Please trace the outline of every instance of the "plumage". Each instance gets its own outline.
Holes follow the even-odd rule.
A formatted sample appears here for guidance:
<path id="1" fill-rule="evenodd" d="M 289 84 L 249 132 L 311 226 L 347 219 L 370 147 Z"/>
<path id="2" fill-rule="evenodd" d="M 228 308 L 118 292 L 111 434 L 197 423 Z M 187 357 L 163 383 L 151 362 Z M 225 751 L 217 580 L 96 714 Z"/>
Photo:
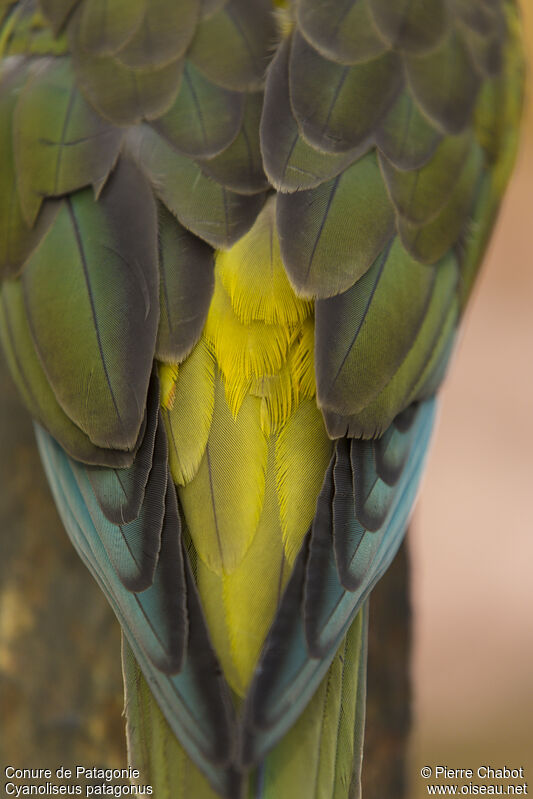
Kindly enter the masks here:
<path id="1" fill-rule="evenodd" d="M 205 175 L 199 164 L 174 150 L 151 128 L 147 126 L 133 131 L 129 143 L 133 155 L 148 173 L 158 197 L 177 218 L 184 227 L 214 247 L 227 248 L 250 228 L 264 202 L 264 194 L 258 194 L 251 197 L 231 191 Z M 169 181 L 165 178 L 169 173 L 177 176 L 175 181 Z"/>
<path id="2" fill-rule="evenodd" d="M 468 126 L 480 85 L 480 80 L 468 50 L 458 33 L 452 30 L 441 45 L 435 50 L 423 55 L 409 55 L 405 62 L 408 83 L 422 110 L 446 133 L 459 133 Z"/>
<path id="3" fill-rule="evenodd" d="M 404 50 L 410 53 L 421 53 L 433 50 L 443 38 L 449 27 L 449 14 L 445 0 L 415 0 L 406 4 L 401 3 L 393 4 L 389 3 L 385 0 L 367 0 L 372 17 L 380 33 L 390 46 Z"/>
<path id="4" fill-rule="evenodd" d="M 138 517 L 146 495 L 150 491 L 148 484 L 152 478 L 153 465 L 166 464 L 165 440 L 161 435 L 159 413 L 159 384 L 156 376 L 153 376 L 151 382 L 147 399 L 146 418 L 146 426 L 141 445 L 130 468 L 124 469 L 105 469 L 81 463 L 75 465 L 75 472 L 78 468 L 87 476 L 99 507 L 108 521 L 116 525 L 128 524 Z M 166 472 L 162 476 L 166 488 Z"/>
<path id="5" fill-rule="evenodd" d="M 45 467 L 66 527 L 79 553 L 106 594 L 125 631 L 137 659 L 144 671 L 151 674 L 150 685 L 160 704 L 173 710 L 174 731 L 183 739 L 188 753 L 207 765 L 224 763 L 229 759 L 233 720 L 225 684 L 215 666 L 215 660 L 206 632 L 189 568 L 179 557 L 179 540 L 168 534 L 167 541 L 173 553 L 162 572 L 156 577 L 147 599 L 129 591 L 120 585 L 97 534 L 93 534 L 87 511 L 74 482 L 68 462 L 51 437 L 37 428 L 37 437 Z M 143 612 L 155 604 L 163 608 L 168 601 L 165 612 L 153 618 Z M 180 525 L 173 508 L 172 494 L 166 493 L 170 500 L 170 524 Z M 179 668 L 186 632 L 188 632 L 188 647 L 186 661 Z M 185 624 L 183 601 L 187 596 L 187 615 L 191 627 Z M 180 573 L 180 562 L 185 570 L 186 593 Z M 166 630 L 158 626 L 166 620 L 173 623 Z"/>
<path id="6" fill-rule="evenodd" d="M 292 40 L 289 70 L 290 92 L 293 111 L 303 135 L 311 145 L 327 152 L 345 152 L 359 145 L 370 135 L 377 124 L 389 109 L 404 84 L 398 55 L 391 50 L 353 66 L 346 66 L 323 57 L 297 32 Z"/>
<path id="7" fill-rule="evenodd" d="M 457 264 L 453 257 L 448 257 L 437 270 L 429 300 L 419 321 L 416 335 L 395 368 L 394 373 L 383 387 L 367 405 L 355 411 L 355 398 L 350 395 L 350 389 L 339 381 L 335 408 L 329 396 L 323 399 L 326 424 L 329 434 L 335 438 L 348 433 L 350 437 L 373 438 L 384 433 L 397 414 L 412 402 L 425 396 L 420 390 L 424 378 L 428 377 L 435 355 L 454 333 L 453 322 L 457 320 L 458 311 L 457 292 L 459 280 Z M 317 331 L 320 326 L 317 319 Z"/>
<path id="8" fill-rule="evenodd" d="M 104 184 L 118 157 L 123 132 L 104 122 L 87 104 L 79 93 L 68 61 L 45 61 L 34 66 L 20 94 L 13 121 L 14 152 L 17 175 L 17 184 L 24 215 L 29 226 L 33 226 L 40 209 L 43 197 L 61 196 L 91 184 L 97 191 Z"/>
<path id="9" fill-rule="evenodd" d="M 228 0 L 202 0 L 202 4 L 201 11 L 203 18 L 208 18 L 214 14 L 222 8 L 227 4 Z"/>
<path id="10" fill-rule="evenodd" d="M 113 55 L 122 48 L 135 34 L 143 20 L 146 0 L 118 0 L 112 7 L 107 0 L 85 0 L 81 8 L 80 23 L 80 43 L 84 50 L 100 55 Z"/>
<path id="11" fill-rule="evenodd" d="M 287 326 L 280 324 L 269 324 L 261 318 L 254 317 L 247 323 L 243 323 L 239 318 L 219 275 L 215 278 L 215 291 L 204 331 L 204 336 L 216 355 L 221 370 L 225 376 L 228 395 L 232 386 L 242 383 L 247 386 L 252 379 L 259 379 L 265 374 L 274 374 L 281 368 L 288 353 L 291 340 L 290 331 Z"/>
<path id="12" fill-rule="evenodd" d="M 404 170 L 419 169 L 425 165 L 433 155 L 443 136 L 442 132 L 419 109 L 410 90 L 407 86 L 400 95 L 385 118 L 378 127 L 375 133 L 375 140 L 380 152 L 384 154 L 394 165 L 397 169 Z"/>
<path id="13" fill-rule="evenodd" d="M 300 31 L 313 47 L 326 58 L 348 65 L 366 61 L 376 57 L 387 49 L 387 44 L 379 33 L 371 17 L 369 3 L 365 0 L 350 0 L 346 3 L 340 4 L 333 0 L 329 0 L 319 5 L 311 0 L 302 0 L 297 9 L 297 17 Z"/>
<path id="14" fill-rule="evenodd" d="M 203 459 L 194 478 L 179 491 L 185 515 L 198 556 L 216 573 L 233 571 L 248 548 L 258 523 L 264 499 L 267 455 L 267 444 L 259 423 L 257 408 L 261 400 L 247 395 L 234 419 L 226 403 L 223 381 L 218 375 L 215 382 L 215 398 L 213 418 Z"/>
<path id="15" fill-rule="evenodd" d="M 241 324 L 245 326 L 259 319 L 271 326 L 295 326 L 304 321 L 311 313 L 311 304 L 303 301 L 294 294 L 283 264 L 277 227 L 275 203 L 271 199 L 257 219 L 254 227 L 237 242 L 229 252 L 219 252 L 216 263 L 221 283 Z"/>
<path id="16" fill-rule="evenodd" d="M 169 399 L 162 411 L 167 430 L 169 450 L 169 463 L 174 482 L 178 485 L 184 485 L 194 477 L 198 470 L 205 451 L 212 421 L 215 397 L 215 361 L 203 338 L 198 343 L 191 354 L 180 368 L 172 387 Z"/>
<path id="17" fill-rule="evenodd" d="M 373 585 L 394 555 L 399 545 L 422 470 L 427 444 L 431 431 L 434 411 L 432 400 L 421 406 L 411 422 L 417 426 L 405 466 L 392 490 L 383 482 L 368 480 L 366 486 L 361 487 L 359 480 L 365 480 L 364 468 L 372 470 L 372 464 L 365 455 L 373 444 L 352 439 L 350 443 L 350 453 L 342 441 L 337 444 L 335 460 L 326 476 L 311 531 L 308 560 L 305 578 L 303 620 L 308 647 L 315 658 L 323 658 L 338 641 Z M 346 491 L 352 486 L 352 502 L 346 503 L 341 495 L 341 506 L 348 514 L 339 513 L 336 503 L 337 491 L 335 466 L 338 461 L 344 465 L 343 477 L 347 482 Z M 337 559 L 344 548 L 345 556 L 340 562 L 347 578 L 341 582 L 340 570 L 330 544 L 332 534 L 339 543 L 334 549 Z M 375 507 L 371 518 L 365 518 L 366 503 L 370 500 Z M 347 465 L 348 457 L 351 463 L 351 480 Z M 380 491 L 381 496 L 375 497 L 376 490 Z M 370 530 L 365 525 L 371 520 Z"/>
<path id="18" fill-rule="evenodd" d="M 345 413 L 361 411 L 388 385 L 413 345 L 429 308 L 433 292 L 439 290 L 439 278 L 444 265 L 428 268 L 411 257 L 403 247 L 400 238 L 395 238 L 390 249 L 385 250 L 355 287 L 340 295 L 316 303 L 316 336 L 317 340 L 316 361 L 318 398 L 321 405 Z"/>
<path id="19" fill-rule="evenodd" d="M 176 513 L 171 484 L 165 490 L 165 519 L 157 563 L 148 587 L 139 592 L 126 588 L 114 563 L 109 557 L 102 534 L 95 525 L 68 459 L 46 432 L 38 430 L 38 440 L 49 468 L 53 468 L 55 477 L 54 488 L 60 498 L 60 507 L 76 534 L 76 541 L 88 552 L 110 596 L 114 598 L 126 620 L 131 632 L 134 628 L 138 642 L 146 656 L 159 670 L 170 673 L 180 672 L 185 627 L 184 594 L 183 578 L 180 574 L 184 566 L 176 556 L 180 551 L 180 540 L 172 530 L 171 525 L 179 527 L 179 519 Z M 152 614 L 149 607 L 155 604 L 163 605 L 167 603 L 175 615 L 173 624 L 166 613 Z M 162 557 L 165 547 L 172 553 L 170 558 Z"/>
<path id="20" fill-rule="evenodd" d="M 155 441 L 151 466 L 142 500 L 137 511 L 131 520 L 111 522 L 106 516 L 102 500 L 94 488 L 94 481 L 83 466 L 74 463 L 72 468 L 74 476 L 106 552 L 122 583 L 129 590 L 137 592 L 144 591 L 152 585 L 155 570 L 162 543 L 162 531 L 164 527 L 165 511 L 165 498 L 167 487 L 167 447 L 161 420 L 159 420 Z M 120 479 L 122 487 L 128 479 L 126 475 Z M 134 469 L 135 464 L 129 469 Z"/>
<path id="21" fill-rule="evenodd" d="M 336 176 L 355 160 L 360 150 L 364 152 L 369 146 L 366 141 L 355 151 L 337 153 L 325 152 L 315 149 L 302 136 L 292 110 L 289 86 L 289 66 L 290 40 L 286 39 L 280 46 L 269 67 L 265 91 L 261 129 L 261 146 L 265 170 L 272 185 L 279 191 L 283 193 L 315 188 L 325 181 Z"/>
<path id="22" fill-rule="evenodd" d="M 197 546 L 198 556 L 198 582 L 201 595 L 206 597 L 205 606 L 207 619 L 217 650 L 221 655 L 221 663 L 231 688 L 240 696 L 244 695 L 254 670 L 289 571 L 284 556 L 274 465 L 275 449 L 273 442 L 264 456 L 264 470 L 259 518 L 249 523 L 247 508 L 239 508 L 242 522 L 252 534 L 248 547 L 242 552 L 236 568 L 224 558 L 221 578 L 220 569 L 205 561 L 204 547 Z M 251 596 L 249 589 L 251 580 L 257 587 Z M 225 532 L 221 523 L 218 528 L 222 540 Z M 194 522 L 185 506 L 185 512 L 190 524 Z M 236 498 L 244 493 L 245 486 L 241 485 Z M 257 455 L 254 451 L 250 442 L 250 455 Z M 263 580 L 264 574 L 269 574 L 269 582 Z M 255 496 L 248 488 L 250 497 Z M 236 530 L 232 536 L 237 539 Z M 243 406 L 240 413 L 247 409 Z M 215 471 L 212 479 L 216 480 Z"/>
<path id="23" fill-rule="evenodd" d="M 243 115 L 244 97 L 242 93 L 229 91 L 210 82 L 189 62 L 185 62 L 179 94 L 170 110 L 152 123 L 156 130 L 177 150 L 194 158 L 211 158 L 219 154 L 229 146 L 236 137 L 241 125 Z"/>
<path id="24" fill-rule="evenodd" d="M 36 349 L 58 401 L 65 411 L 98 446 L 127 450 L 132 448 L 139 432 L 152 365 L 158 315 L 158 288 L 155 203 L 146 181 L 130 162 L 123 160 L 96 203 L 89 188 L 66 199 L 51 229 L 27 262 L 22 279 L 26 310 Z M 137 239 L 132 233 L 142 224 L 143 235 Z M 113 299 L 112 305 L 107 300 L 109 290 Z"/>
<path id="25" fill-rule="evenodd" d="M 322 298 L 336 295 L 352 286 L 370 267 L 392 234 L 394 222 L 394 212 L 381 176 L 375 154 L 371 151 L 346 169 L 338 177 L 323 183 L 315 189 L 288 194 L 280 194 L 277 199 L 277 221 L 283 260 L 295 290 L 305 296 Z M 365 187 L 364 193 L 357 190 L 361 186 Z"/>
<path id="26" fill-rule="evenodd" d="M 16 275 L 24 262 L 31 253 L 51 225 L 58 210 L 58 204 L 53 201 L 45 202 L 37 219 L 32 220 L 33 224 L 28 224 L 23 210 L 19 191 L 17 187 L 17 171 L 15 163 L 15 152 L 13 132 L 13 116 L 21 90 L 27 78 L 27 67 L 22 58 L 14 57 L 3 70 L 0 79 L 0 147 L 4 156 L 0 179 L 0 274 L 10 277 Z"/>
<path id="27" fill-rule="evenodd" d="M 303 514 L 297 498 L 302 494 L 317 496 L 322 484 L 322 478 L 330 458 L 332 444 L 325 431 L 321 416 L 313 398 L 302 400 L 286 425 L 283 426 L 276 441 L 275 461 L 276 469 L 276 481 L 285 556 L 289 565 L 292 566 L 312 521 L 315 510 L 313 506 L 309 506 Z"/>
<path id="28" fill-rule="evenodd" d="M 216 7 L 215 13 L 204 18 L 199 25 L 189 53 L 190 59 L 209 79 L 226 89 L 237 91 L 253 91 L 261 88 L 264 81 L 264 73 L 268 63 L 268 49 L 275 38 L 275 28 L 269 0 L 255 0 L 251 3 L 246 0 L 229 0 L 222 5 Z"/>
<path id="29" fill-rule="evenodd" d="M 183 68 L 183 58 L 178 58 L 156 68 L 132 69 L 112 55 L 88 50 L 84 47 L 80 31 L 79 12 L 76 12 L 69 28 L 69 38 L 72 50 L 72 59 L 80 89 L 88 101 L 102 117 L 119 126 L 131 125 L 139 122 L 143 119 L 154 119 L 169 110 L 177 95 L 181 83 Z M 109 80 L 109 74 L 113 74 L 113 81 Z"/>
<path id="30" fill-rule="evenodd" d="M 284 747 L 279 746 L 274 749 L 261 776 L 263 794 L 258 790 L 258 796 L 289 794 L 295 790 L 301 790 L 306 797 L 317 799 L 360 795 L 360 770 L 363 740 L 354 738 L 353 732 L 365 711 L 366 662 L 365 657 L 366 614 L 362 612 L 340 646 L 330 668 L 306 709 L 285 738 Z M 309 752 L 314 755 L 310 762 Z M 352 664 L 360 664 L 355 669 Z"/>
<path id="31" fill-rule="evenodd" d="M 189 354 L 200 337 L 206 319 L 214 288 L 214 261 L 212 249 L 182 227 L 164 205 L 160 204 L 158 208 L 159 238 L 160 311 L 156 348 L 156 355 L 159 360 L 165 362 L 180 362 Z"/>
<path id="32" fill-rule="evenodd" d="M 437 215 L 451 195 L 456 184 L 457 178 L 462 172 L 473 144 L 470 131 L 446 138 L 438 146 L 431 160 L 420 169 L 397 169 L 385 157 L 379 161 L 392 200 L 399 215 L 412 224 L 419 225 L 429 221 Z"/>
<path id="33" fill-rule="evenodd" d="M 423 263 L 430 264 L 434 263 L 444 256 L 458 239 L 465 226 L 465 222 L 477 188 L 483 165 L 483 155 L 478 145 L 474 143 L 462 168 L 458 173 L 456 183 L 446 203 L 434 218 L 422 225 L 414 224 L 404 218 L 398 220 L 398 230 L 405 247 L 412 255 Z"/>
<path id="34" fill-rule="evenodd" d="M 98 447 L 69 417 L 60 405 L 51 387 L 35 348 L 24 303 L 22 284 L 18 281 L 5 281 L 2 286 L 0 309 L 0 337 L 12 376 L 26 406 L 36 420 L 47 427 L 49 431 L 64 448 L 68 455 L 79 458 L 83 463 L 121 468 L 131 465 L 144 433 L 142 425 L 134 448 L 129 452 Z"/>
<path id="35" fill-rule="evenodd" d="M 524 80 L 518 17 L 514 0 L 297 0 L 41 0 L 37 3 L 12 0 L 0 14 L 0 339 L 20 395 L 34 418 L 41 456 L 59 511 L 73 544 L 106 596 L 122 627 L 129 759 L 160 799 L 359 799 L 364 728 L 368 597 L 400 546 L 419 486 L 435 415 L 435 401 L 514 159 Z"/>
<path id="36" fill-rule="evenodd" d="M 155 68 L 164 66 L 182 57 L 186 52 L 196 31 L 200 9 L 200 0 L 181 0 L 179 5 L 166 0 L 151 0 L 145 3 L 143 18 L 134 34 L 117 54 L 118 61 L 132 69 Z"/>
<path id="37" fill-rule="evenodd" d="M 45 16 L 49 21 L 56 33 L 62 28 L 70 13 L 77 4 L 78 0 L 39 0 L 39 6 Z"/>
<path id="38" fill-rule="evenodd" d="M 255 194 L 265 191 L 268 187 L 268 182 L 264 173 L 258 134 L 263 98 L 260 92 L 245 94 L 242 124 L 236 137 L 223 152 L 213 157 L 199 160 L 200 167 L 205 174 L 229 189 L 242 194 Z"/>

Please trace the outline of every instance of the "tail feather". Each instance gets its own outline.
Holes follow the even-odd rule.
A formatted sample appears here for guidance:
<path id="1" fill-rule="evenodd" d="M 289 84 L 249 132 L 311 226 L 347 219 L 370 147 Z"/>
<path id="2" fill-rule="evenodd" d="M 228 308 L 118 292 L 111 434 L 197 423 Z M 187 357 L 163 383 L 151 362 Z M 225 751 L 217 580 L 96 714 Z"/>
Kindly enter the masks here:
<path id="1" fill-rule="evenodd" d="M 189 756 L 170 727 L 153 695 L 130 646 L 123 635 L 122 642 L 122 655 L 125 701 L 126 732 L 129 764 L 141 773 L 137 781 L 139 785 L 150 785 L 154 799 L 218 799 L 222 796 L 232 799 L 241 799 L 241 777 L 222 770 L 213 769 L 209 776 L 211 781 L 219 790 L 213 788 L 208 778 Z"/>
<path id="2" fill-rule="evenodd" d="M 258 767 L 245 774 L 226 772 L 226 782 L 222 785 L 217 774 L 210 775 L 211 782 L 189 757 L 170 728 L 158 706 L 127 642 L 123 638 L 123 666 L 126 698 L 125 709 L 129 758 L 132 765 L 141 771 L 141 784 L 150 784 L 156 799 L 293 799 L 298 796 L 307 799 L 358 799 L 361 795 L 361 771 L 364 731 L 366 684 L 368 601 L 363 607 L 342 642 L 328 671 L 301 717 Z"/>
<path id="3" fill-rule="evenodd" d="M 366 685 L 368 603 L 367 602 L 356 618 L 341 644 L 327 673 L 305 711 L 286 735 L 269 754 L 260 768 L 255 793 L 249 795 L 249 799 L 282 799 L 301 796 L 307 799 L 357 799 L 361 796 L 360 782 L 364 729 Z"/>

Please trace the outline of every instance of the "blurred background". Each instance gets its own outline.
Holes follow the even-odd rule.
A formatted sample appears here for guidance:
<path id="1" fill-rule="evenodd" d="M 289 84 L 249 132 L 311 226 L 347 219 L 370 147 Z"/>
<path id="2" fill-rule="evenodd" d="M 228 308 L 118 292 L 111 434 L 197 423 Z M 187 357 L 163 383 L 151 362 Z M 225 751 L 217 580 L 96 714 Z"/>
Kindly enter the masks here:
<path id="1" fill-rule="evenodd" d="M 421 766 L 476 767 L 480 765 L 524 767 L 533 787 L 533 552 L 533 354 L 533 100 L 529 97 L 519 162 L 442 396 L 441 417 L 410 538 L 413 565 L 414 649 L 413 659 L 414 721 L 409 772 L 412 799 L 427 797 L 426 782 L 418 776 Z M 3 538 L 0 572 L 0 717 L 3 731 L 0 760 L 22 766 L 85 762 L 123 765 L 124 753 L 118 630 L 107 604 L 79 561 L 59 524 L 36 453 L 31 426 L 0 363 L 1 406 L 0 437 L 2 452 L 11 455 L 0 459 L 0 521 L 9 534 Z M 533 64 L 533 3 L 524 0 L 528 50 Z M 20 750 L 39 753 L 38 762 L 21 762 Z M 48 538 L 33 534 L 46 528 Z"/>
<path id="2" fill-rule="evenodd" d="M 462 337 L 442 393 L 441 416 L 410 537 L 414 581 L 415 635 L 414 661 L 415 711 L 411 777 L 413 799 L 427 796 L 419 768 L 438 763 L 454 767 L 502 764 L 526 767 L 533 793 L 533 374 L 533 99 L 530 85 L 519 160 L 463 330 Z M 533 61 L 533 3 L 524 0 L 523 5 L 531 73 Z"/>

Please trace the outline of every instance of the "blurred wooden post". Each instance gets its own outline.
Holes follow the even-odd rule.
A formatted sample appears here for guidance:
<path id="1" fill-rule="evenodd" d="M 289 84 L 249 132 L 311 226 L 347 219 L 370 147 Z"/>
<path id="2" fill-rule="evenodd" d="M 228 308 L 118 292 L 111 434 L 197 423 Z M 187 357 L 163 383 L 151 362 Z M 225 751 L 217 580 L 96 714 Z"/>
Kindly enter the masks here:
<path id="1" fill-rule="evenodd" d="M 20 401 L 0 354 L 0 714 L 2 733 L 0 740 L 0 763 L 22 768 L 84 765 L 121 766 L 125 764 L 124 726 L 122 717 L 122 684 L 120 668 L 120 636 L 117 623 L 105 599 L 76 554 L 59 520 L 38 455 L 31 422 Z"/>
<path id="2" fill-rule="evenodd" d="M 411 613 L 409 595 L 409 570 L 407 548 L 403 545 L 391 567 L 371 594 L 370 604 L 367 716 L 365 739 L 365 752 L 363 764 L 363 799 L 405 799 L 408 790 L 407 775 L 407 762 L 411 716 L 410 658 L 411 654 Z"/>

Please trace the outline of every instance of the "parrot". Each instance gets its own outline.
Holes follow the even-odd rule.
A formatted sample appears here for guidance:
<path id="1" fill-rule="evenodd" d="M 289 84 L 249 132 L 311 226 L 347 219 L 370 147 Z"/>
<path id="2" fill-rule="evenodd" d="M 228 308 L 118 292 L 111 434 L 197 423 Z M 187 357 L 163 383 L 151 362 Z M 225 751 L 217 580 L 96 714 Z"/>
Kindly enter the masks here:
<path id="1" fill-rule="evenodd" d="M 140 775 L 130 788 L 141 796 L 148 783 L 157 799 L 356 799 L 361 796 L 369 595 L 400 547 L 416 499 L 435 420 L 437 397 L 516 157 L 524 82 L 520 11 L 516 0 L 0 0 L 0 337 L 8 368 L 34 423 L 39 452 L 61 519 L 78 554 L 106 596 L 121 626 L 128 762 Z"/>

